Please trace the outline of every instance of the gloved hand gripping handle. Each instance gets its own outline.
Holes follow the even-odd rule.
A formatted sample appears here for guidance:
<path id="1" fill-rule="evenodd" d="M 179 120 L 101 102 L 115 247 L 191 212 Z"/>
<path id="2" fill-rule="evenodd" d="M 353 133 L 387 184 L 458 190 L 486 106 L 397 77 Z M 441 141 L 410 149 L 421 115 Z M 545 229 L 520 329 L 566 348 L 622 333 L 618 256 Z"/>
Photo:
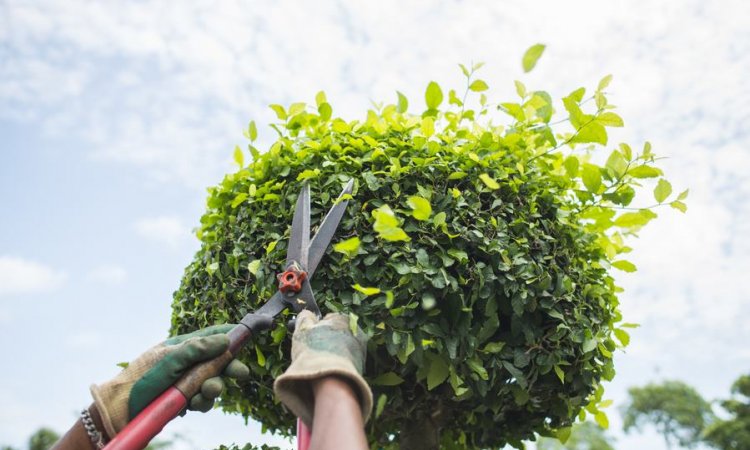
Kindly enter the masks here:
<path id="1" fill-rule="evenodd" d="M 152 402 L 121 430 L 104 448 L 108 450 L 142 450 L 161 431 L 163 427 L 183 411 L 187 406 L 188 400 L 198 393 L 202 384 L 206 379 L 219 375 L 250 338 L 254 334 L 264 330 L 270 328 L 273 322 L 273 317 L 265 315 L 250 313 L 241 322 L 227 334 L 229 341 L 229 346 L 226 352 L 214 359 L 195 366 L 181 378 Z"/>

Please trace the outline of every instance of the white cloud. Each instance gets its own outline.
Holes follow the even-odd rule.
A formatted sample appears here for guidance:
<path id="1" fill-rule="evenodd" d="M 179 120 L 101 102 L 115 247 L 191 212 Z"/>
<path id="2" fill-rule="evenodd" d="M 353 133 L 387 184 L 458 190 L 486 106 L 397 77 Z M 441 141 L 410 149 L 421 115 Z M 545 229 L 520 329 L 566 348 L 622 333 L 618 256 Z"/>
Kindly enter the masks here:
<path id="1" fill-rule="evenodd" d="M 49 267 L 37 262 L 11 256 L 0 256 L 0 296 L 6 295 L 25 294 L 54 291 L 63 285 L 67 277 L 64 272 Z"/>
<path id="2" fill-rule="evenodd" d="M 95 281 L 108 284 L 122 284 L 127 278 L 127 271 L 122 267 L 115 265 L 102 265 L 91 270 L 88 275 L 88 279 Z"/>
<path id="3" fill-rule="evenodd" d="M 160 216 L 162 217 L 144 218 L 140 219 L 134 224 L 134 228 L 137 234 L 148 239 L 162 243 L 172 247 L 178 246 L 190 237 L 189 228 L 184 225 L 181 220 L 175 217 L 167 216 Z"/>

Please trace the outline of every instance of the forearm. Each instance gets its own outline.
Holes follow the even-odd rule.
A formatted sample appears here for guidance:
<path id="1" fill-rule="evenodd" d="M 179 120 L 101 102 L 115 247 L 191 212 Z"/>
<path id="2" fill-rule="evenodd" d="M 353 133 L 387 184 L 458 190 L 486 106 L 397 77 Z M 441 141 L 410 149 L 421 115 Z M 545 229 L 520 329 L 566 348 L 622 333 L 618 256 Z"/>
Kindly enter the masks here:
<path id="1" fill-rule="evenodd" d="M 331 376 L 314 381 L 313 388 L 315 397 L 314 416 L 310 450 L 365 450 L 369 448 L 366 440 L 359 401 L 356 394 L 349 384 L 341 378 Z"/>
<path id="2" fill-rule="evenodd" d="M 75 423 L 65 435 L 61 437 L 59 441 L 52 447 L 52 450 L 96 450 L 96 448 L 89 437 L 82 423 L 82 419 L 78 419 Z M 104 430 L 100 415 L 95 405 L 92 404 L 89 408 L 92 419 L 98 430 Z"/>

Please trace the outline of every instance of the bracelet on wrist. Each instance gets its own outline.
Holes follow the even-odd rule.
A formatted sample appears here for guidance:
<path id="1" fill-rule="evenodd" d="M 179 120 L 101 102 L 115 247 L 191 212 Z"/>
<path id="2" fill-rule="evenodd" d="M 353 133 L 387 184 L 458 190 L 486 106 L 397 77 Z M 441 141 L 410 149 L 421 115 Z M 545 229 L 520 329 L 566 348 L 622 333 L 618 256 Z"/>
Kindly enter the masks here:
<path id="1" fill-rule="evenodd" d="M 94 446 L 98 449 L 103 449 L 106 443 L 105 442 L 103 433 L 98 430 L 91 416 L 90 412 L 88 408 L 84 408 L 81 412 L 81 420 L 84 428 L 90 440 Z"/>

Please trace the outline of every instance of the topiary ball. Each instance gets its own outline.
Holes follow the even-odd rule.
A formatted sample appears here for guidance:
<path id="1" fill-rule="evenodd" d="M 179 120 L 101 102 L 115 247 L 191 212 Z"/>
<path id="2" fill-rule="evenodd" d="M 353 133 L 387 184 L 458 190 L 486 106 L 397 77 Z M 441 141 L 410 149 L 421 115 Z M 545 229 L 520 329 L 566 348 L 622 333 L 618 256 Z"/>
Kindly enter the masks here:
<path id="1" fill-rule="evenodd" d="M 635 156 L 627 146 L 612 151 L 605 165 L 594 165 L 587 151 L 607 143 L 606 126 L 618 125 L 601 87 L 595 92 L 596 110 L 588 115 L 580 109 L 585 100 L 582 88 L 564 99 L 568 119 L 554 129 L 552 100 L 546 92 L 529 92 L 518 82 L 520 101 L 491 108 L 482 94 L 478 110 L 471 109 L 450 90 L 448 106 L 442 109 L 443 91 L 431 82 L 424 97 L 428 108 L 420 115 L 407 114 L 407 99 L 400 94 L 398 104 L 369 111 L 365 121 L 334 119 L 324 94 L 317 94 L 317 109 L 294 103 L 287 109 L 277 105 L 279 139 L 262 155 L 251 143 L 252 162 L 245 166 L 241 152 L 234 155 L 241 168 L 211 190 L 198 233 L 202 246 L 187 269 L 173 303 L 172 332 L 181 333 L 212 324 L 237 321 L 264 303 L 277 289 L 276 274 L 282 272 L 296 198 L 305 182 L 312 189 L 311 224 L 318 224 L 350 178 L 356 182 L 350 202 L 332 243 L 311 281 L 321 311 L 345 313 L 370 336 L 366 373 L 376 399 L 376 411 L 366 429 L 371 443 L 382 448 L 494 448 L 542 435 L 563 434 L 584 407 L 599 420 L 607 420 L 596 404 L 601 400 L 600 380 L 613 378 L 612 352 L 627 341 L 627 333 L 614 325 L 621 320 L 610 264 L 629 270 L 632 263 L 614 260 L 626 250 L 621 234 L 634 232 L 656 215 L 648 209 L 621 213 L 632 200 L 637 179 L 659 176 L 649 149 Z M 265 429 L 291 435 L 295 419 L 273 397 L 272 382 L 289 364 L 290 337 L 284 325 L 254 338 L 240 356 L 255 374 L 251 380 L 229 388 L 222 398 L 222 409 L 261 421 Z M 508 127 L 493 125 L 489 119 L 498 109 L 514 118 Z M 467 71 L 472 92 L 487 87 Z M 255 126 L 252 122 L 245 135 L 255 140 Z"/>

